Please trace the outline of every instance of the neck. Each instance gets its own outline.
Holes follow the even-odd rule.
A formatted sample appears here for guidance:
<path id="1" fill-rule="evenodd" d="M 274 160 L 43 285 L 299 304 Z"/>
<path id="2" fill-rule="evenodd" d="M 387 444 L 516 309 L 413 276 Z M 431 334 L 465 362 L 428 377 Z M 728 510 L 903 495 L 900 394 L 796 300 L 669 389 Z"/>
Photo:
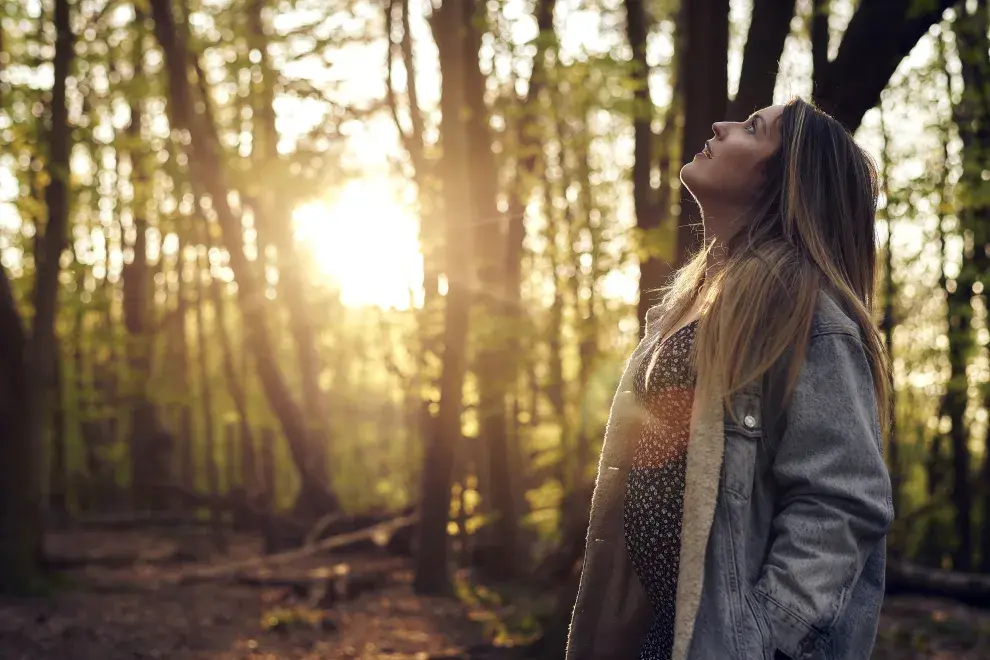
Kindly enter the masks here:
<path id="1" fill-rule="evenodd" d="M 724 248 L 720 244 L 716 243 L 709 252 L 707 256 L 706 275 L 706 279 L 716 276 L 723 269 L 725 258 Z"/>
<path id="2" fill-rule="evenodd" d="M 704 241 L 706 245 L 710 241 L 714 241 L 714 245 L 710 249 L 707 256 L 706 277 L 712 277 L 718 274 L 723 267 L 727 254 L 726 243 L 737 218 L 741 216 L 739 210 L 730 206 L 725 206 L 717 204 L 706 204 L 702 209 L 703 225 L 705 229 Z"/>

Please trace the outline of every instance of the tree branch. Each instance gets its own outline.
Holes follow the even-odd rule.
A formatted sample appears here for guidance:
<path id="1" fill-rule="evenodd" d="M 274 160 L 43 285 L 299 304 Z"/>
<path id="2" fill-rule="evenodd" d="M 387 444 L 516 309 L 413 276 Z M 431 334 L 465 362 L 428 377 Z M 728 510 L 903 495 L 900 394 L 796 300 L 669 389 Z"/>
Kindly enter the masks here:
<path id="1" fill-rule="evenodd" d="M 882 92 L 899 64 L 931 26 L 940 20 L 944 11 L 954 4 L 956 0 L 936 0 L 932 2 L 890 2 L 886 0 L 862 0 L 844 35 L 836 58 L 816 74 L 815 99 L 819 106 L 852 131 L 858 127 L 866 111 L 876 105 Z"/>

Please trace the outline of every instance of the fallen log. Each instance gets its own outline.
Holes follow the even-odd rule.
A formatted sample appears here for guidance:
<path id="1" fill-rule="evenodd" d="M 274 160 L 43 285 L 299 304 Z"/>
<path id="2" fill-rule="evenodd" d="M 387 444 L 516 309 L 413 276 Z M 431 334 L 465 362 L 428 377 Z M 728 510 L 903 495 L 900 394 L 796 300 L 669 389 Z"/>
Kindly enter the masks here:
<path id="1" fill-rule="evenodd" d="M 342 512 L 332 512 L 320 518 L 306 534 L 303 540 L 303 546 L 310 545 L 319 541 L 327 530 L 346 517 Z"/>
<path id="2" fill-rule="evenodd" d="M 189 569 L 165 578 L 166 582 L 172 584 L 186 584 L 233 576 L 251 568 L 280 565 L 293 562 L 299 559 L 330 550 L 340 550 L 369 540 L 379 547 L 385 547 L 395 533 L 414 524 L 418 516 L 410 515 L 401 517 L 348 533 L 338 535 L 295 549 L 265 556 L 258 556 L 235 562 Z"/>
<path id="3" fill-rule="evenodd" d="M 124 553 L 81 555 L 60 555 L 52 553 L 46 555 L 43 560 L 45 568 L 49 570 L 62 571 L 88 567 L 119 568 L 141 564 L 162 564 L 194 561 L 196 557 L 190 553 L 177 547 L 173 547 L 165 550 L 152 553 Z"/>
<path id="4" fill-rule="evenodd" d="M 117 514 L 91 514 L 71 517 L 66 521 L 68 527 L 101 530 L 127 530 L 137 527 L 194 527 L 205 526 L 209 524 L 209 520 L 205 518 L 198 518 L 188 513 L 153 512 L 149 511 Z"/>
<path id="5" fill-rule="evenodd" d="M 909 593 L 948 597 L 977 607 L 990 608 L 990 575 L 959 572 L 927 567 L 903 560 L 889 558 L 887 562 L 886 575 L 886 591 L 891 594 L 902 593 Z"/>
<path id="6" fill-rule="evenodd" d="M 236 583 L 256 587 L 285 589 L 300 598 L 305 598 L 309 607 L 328 608 L 339 602 L 353 599 L 366 592 L 378 590 L 386 585 L 393 579 L 389 571 L 362 571 L 354 572 L 349 564 L 343 563 L 332 566 L 303 571 L 276 572 L 266 568 L 256 571 L 234 574 L 231 579 Z"/>

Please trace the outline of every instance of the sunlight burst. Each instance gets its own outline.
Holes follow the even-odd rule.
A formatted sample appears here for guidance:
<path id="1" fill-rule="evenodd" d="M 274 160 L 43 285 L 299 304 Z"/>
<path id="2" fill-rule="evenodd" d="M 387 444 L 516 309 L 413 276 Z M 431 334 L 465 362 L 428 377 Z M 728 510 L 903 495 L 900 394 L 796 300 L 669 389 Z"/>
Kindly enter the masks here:
<path id="1" fill-rule="evenodd" d="M 384 308 L 404 309 L 421 304 L 422 294 L 423 264 L 418 240 L 416 215 L 397 196 L 388 179 L 366 179 L 351 181 L 333 198 L 300 206 L 294 213 L 297 239 L 310 253 L 320 274 L 328 277 L 339 287 L 342 303 L 349 306 L 378 306 Z"/>

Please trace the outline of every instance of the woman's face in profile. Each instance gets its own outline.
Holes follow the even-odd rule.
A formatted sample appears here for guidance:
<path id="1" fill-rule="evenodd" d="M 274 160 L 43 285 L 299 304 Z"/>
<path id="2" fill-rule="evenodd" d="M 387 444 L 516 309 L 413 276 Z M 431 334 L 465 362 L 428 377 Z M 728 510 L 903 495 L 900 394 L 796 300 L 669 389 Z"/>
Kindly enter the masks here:
<path id="1" fill-rule="evenodd" d="M 680 171 L 680 179 L 705 210 L 707 205 L 721 209 L 742 210 L 754 200 L 763 182 L 765 161 L 779 149 L 781 141 L 780 118 L 785 106 L 778 105 L 760 109 L 743 122 L 718 122 L 713 125 L 714 137 L 698 147 L 702 149 Z"/>

